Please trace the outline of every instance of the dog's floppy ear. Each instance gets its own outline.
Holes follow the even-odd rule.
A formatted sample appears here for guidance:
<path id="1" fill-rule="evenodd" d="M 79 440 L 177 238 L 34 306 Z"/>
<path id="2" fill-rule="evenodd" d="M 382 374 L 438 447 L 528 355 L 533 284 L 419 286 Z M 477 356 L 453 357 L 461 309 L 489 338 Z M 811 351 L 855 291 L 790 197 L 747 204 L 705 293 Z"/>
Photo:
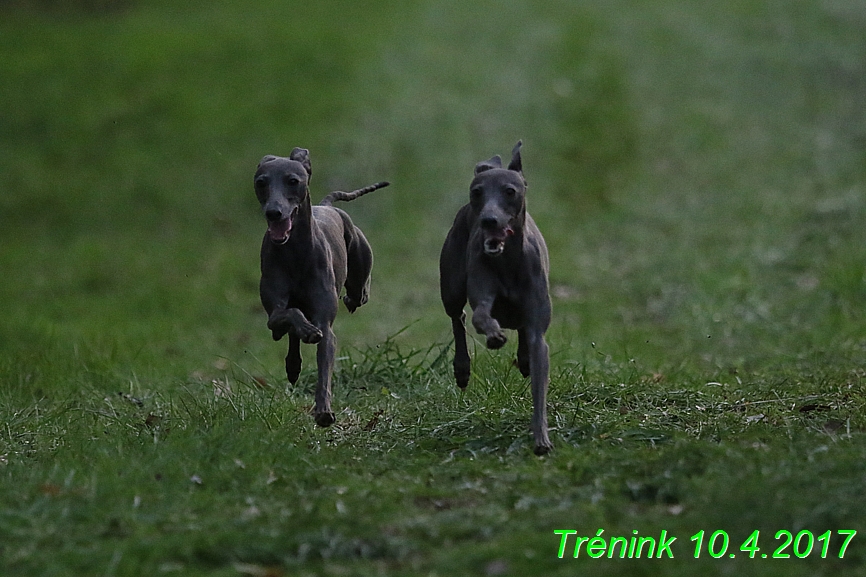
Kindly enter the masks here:
<path id="1" fill-rule="evenodd" d="M 502 167 L 501 158 L 499 155 L 494 155 L 491 159 L 477 163 L 475 167 L 475 176 L 485 171 L 493 169 Z"/>
<path id="2" fill-rule="evenodd" d="M 312 174 L 309 152 L 307 149 L 296 147 L 292 151 L 289 157 L 290 159 L 301 163 L 309 176 Z"/>
<path id="3" fill-rule="evenodd" d="M 258 165 L 259 168 L 265 163 L 276 159 L 277 157 L 273 155 L 265 155 L 260 161 Z"/>
<path id="4" fill-rule="evenodd" d="M 522 174 L 522 162 L 520 153 L 520 149 L 523 141 L 519 140 L 514 147 L 512 151 L 512 157 L 508 167 L 509 170 L 512 170 Z"/>

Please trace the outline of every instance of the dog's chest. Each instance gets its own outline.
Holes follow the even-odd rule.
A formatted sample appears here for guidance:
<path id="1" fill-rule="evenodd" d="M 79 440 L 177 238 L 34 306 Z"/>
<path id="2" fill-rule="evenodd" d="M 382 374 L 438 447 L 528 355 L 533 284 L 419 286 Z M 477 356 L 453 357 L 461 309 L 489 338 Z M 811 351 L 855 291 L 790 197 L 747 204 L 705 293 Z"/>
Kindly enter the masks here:
<path id="1" fill-rule="evenodd" d="M 491 316 L 497 320 L 503 327 L 513 329 L 521 327 L 525 324 L 525 302 L 515 299 L 515 294 L 508 297 L 498 294 L 494 301 L 491 311 Z"/>

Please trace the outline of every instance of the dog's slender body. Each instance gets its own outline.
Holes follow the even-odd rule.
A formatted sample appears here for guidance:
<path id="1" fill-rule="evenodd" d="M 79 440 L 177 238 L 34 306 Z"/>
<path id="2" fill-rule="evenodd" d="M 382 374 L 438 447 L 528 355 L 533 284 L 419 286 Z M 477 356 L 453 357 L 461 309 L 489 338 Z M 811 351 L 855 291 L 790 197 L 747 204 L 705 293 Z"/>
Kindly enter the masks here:
<path id="1" fill-rule="evenodd" d="M 325 197 L 319 205 L 311 205 L 309 190 L 311 167 L 308 150 L 296 147 L 289 157 L 265 156 L 259 164 L 254 177 L 255 191 L 269 225 L 261 246 L 261 270 L 260 297 L 268 318 L 267 324 L 275 341 L 289 335 L 286 371 L 288 381 L 294 385 L 301 371 L 300 342 L 317 344 L 318 376 L 313 414 L 317 425 L 327 427 L 334 423 L 335 417 L 331 407 L 331 379 L 336 347 L 332 326 L 337 313 L 339 294 L 344 286 L 347 293 L 341 298 L 349 311 L 353 312 L 368 301 L 373 254 L 365 237 L 345 212 L 330 205 L 335 200 L 348 201 L 387 185 L 383 182 L 352 192 L 334 192 Z"/>
<path id="2" fill-rule="evenodd" d="M 548 433 L 546 402 L 549 374 L 549 350 L 544 336 L 551 320 L 551 305 L 548 288 L 549 259 L 547 248 L 542 235 L 525 207 L 526 182 L 523 176 L 520 143 L 513 148 L 510 164 L 504 169 L 499 155 L 477 164 L 470 188 L 470 202 L 459 210 L 444 243 L 440 257 L 440 288 L 443 305 L 451 320 L 455 343 L 454 373 L 458 386 L 466 388 L 470 375 L 470 361 L 466 341 L 464 307 L 468 299 L 472 312 L 472 324 L 478 333 L 486 336 L 487 348 L 500 349 L 507 339 L 503 329 L 516 329 L 518 333 L 517 365 L 524 377 L 530 376 L 534 410 L 531 425 L 537 454 L 545 454 L 553 448 Z"/>

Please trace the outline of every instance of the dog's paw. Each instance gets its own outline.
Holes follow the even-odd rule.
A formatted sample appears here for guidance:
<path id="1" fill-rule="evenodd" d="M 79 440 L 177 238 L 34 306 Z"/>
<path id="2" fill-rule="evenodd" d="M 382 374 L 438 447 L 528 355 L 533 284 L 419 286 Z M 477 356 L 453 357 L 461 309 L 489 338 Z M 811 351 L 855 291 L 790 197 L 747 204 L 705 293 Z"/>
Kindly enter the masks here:
<path id="1" fill-rule="evenodd" d="M 455 377 L 457 386 L 461 389 L 466 389 L 469 383 L 470 377 L 469 372 L 459 372 L 455 370 Z"/>
<path id="2" fill-rule="evenodd" d="M 286 370 L 287 377 L 288 381 L 291 385 L 295 385 L 299 378 L 301 370 L 301 366 L 299 365 L 296 367 L 287 365 Z"/>
<path id="3" fill-rule="evenodd" d="M 351 296 L 347 294 L 342 297 L 343 301 L 350 313 L 354 313 L 355 310 L 368 302 L 368 293 L 365 291 L 358 295 Z"/>
<path id="4" fill-rule="evenodd" d="M 329 411 L 319 412 L 314 414 L 314 418 L 317 425 L 324 428 L 328 427 L 334 424 L 336 420 L 334 413 Z"/>
<path id="5" fill-rule="evenodd" d="M 297 336 L 303 342 L 309 344 L 315 344 L 321 341 L 323 337 L 323 333 L 318 328 L 311 324 L 309 324 L 297 330 Z"/>
<path id="6" fill-rule="evenodd" d="M 546 455 L 552 451 L 553 445 L 549 441 L 545 444 L 536 444 L 534 448 L 534 454 L 538 456 L 542 456 Z"/>
<path id="7" fill-rule="evenodd" d="M 289 332 L 290 326 L 284 314 L 273 313 L 268 320 L 267 327 L 272 333 L 273 340 L 278 341 Z"/>
<path id="8" fill-rule="evenodd" d="M 523 359 L 519 356 L 513 360 L 512 365 L 518 368 L 522 376 L 525 378 L 530 376 L 530 365 L 528 359 Z"/>
<path id="9" fill-rule="evenodd" d="M 461 389 L 466 389 L 469 383 L 470 377 L 470 371 L 468 370 L 463 371 L 455 368 L 455 372 L 454 373 L 457 385 Z"/>
<path id="10" fill-rule="evenodd" d="M 496 332 L 490 333 L 487 334 L 487 342 L 486 342 L 488 349 L 498 349 L 504 346 L 507 341 L 507 337 L 505 335 L 501 330 Z"/>
<path id="11" fill-rule="evenodd" d="M 342 299 L 347 309 L 350 313 L 354 313 L 357 308 L 363 304 L 357 302 L 353 299 L 347 295 L 343 295 Z"/>
<path id="12" fill-rule="evenodd" d="M 455 358 L 454 367 L 454 375 L 457 385 L 461 389 L 465 389 L 468 385 L 470 379 L 471 371 L 468 356 L 463 363 L 459 359 Z"/>
<path id="13" fill-rule="evenodd" d="M 545 455 L 552 451 L 553 445 L 548 436 L 547 432 L 545 431 L 540 434 L 535 434 L 535 440 L 534 453 L 539 456 Z"/>
<path id="14" fill-rule="evenodd" d="M 287 333 L 286 331 L 282 330 L 273 330 L 272 328 L 272 337 L 274 341 L 278 341 L 282 339 Z"/>

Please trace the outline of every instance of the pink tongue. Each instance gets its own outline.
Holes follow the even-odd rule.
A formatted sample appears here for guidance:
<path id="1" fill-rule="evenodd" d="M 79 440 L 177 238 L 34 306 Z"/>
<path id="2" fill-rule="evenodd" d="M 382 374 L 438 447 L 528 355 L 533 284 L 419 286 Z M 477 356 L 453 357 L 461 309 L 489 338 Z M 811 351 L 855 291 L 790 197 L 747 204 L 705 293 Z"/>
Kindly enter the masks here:
<path id="1" fill-rule="evenodd" d="M 270 236 L 273 241 L 281 241 L 287 238 L 291 229 L 291 218 L 287 218 L 270 224 L 268 229 Z"/>

